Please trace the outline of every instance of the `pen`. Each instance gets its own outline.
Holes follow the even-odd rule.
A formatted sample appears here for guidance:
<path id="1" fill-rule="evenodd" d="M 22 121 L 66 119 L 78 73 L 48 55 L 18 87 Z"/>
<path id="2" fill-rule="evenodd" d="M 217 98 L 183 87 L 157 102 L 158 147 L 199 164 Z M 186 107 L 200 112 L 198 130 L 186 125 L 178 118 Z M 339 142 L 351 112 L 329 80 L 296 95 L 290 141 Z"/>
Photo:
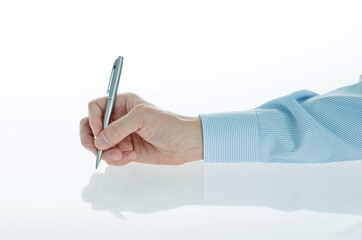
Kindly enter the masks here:
<path id="1" fill-rule="evenodd" d="M 115 61 L 112 67 L 111 75 L 110 77 L 108 86 L 107 91 L 108 96 L 107 97 L 107 104 L 105 114 L 104 113 L 103 129 L 107 127 L 111 116 L 116 98 L 118 87 L 122 69 L 123 61 L 123 57 L 119 56 Z M 103 151 L 102 150 L 98 150 L 96 161 L 96 169 L 98 168 L 102 155 Z"/>

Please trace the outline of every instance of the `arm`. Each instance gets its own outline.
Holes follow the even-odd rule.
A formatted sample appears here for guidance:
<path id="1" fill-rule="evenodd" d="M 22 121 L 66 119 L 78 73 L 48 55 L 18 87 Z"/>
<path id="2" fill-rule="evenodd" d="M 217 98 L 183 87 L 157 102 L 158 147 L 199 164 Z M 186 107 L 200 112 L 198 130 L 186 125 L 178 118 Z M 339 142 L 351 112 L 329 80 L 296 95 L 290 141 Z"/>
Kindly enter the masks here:
<path id="1" fill-rule="evenodd" d="M 268 102 L 256 108 L 246 111 L 224 113 L 200 114 L 203 133 L 203 153 L 205 162 L 287 162 L 296 163 L 309 162 L 313 163 L 320 162 L 355 160 L 362 158 L 362 81 L 356 84 L 340 88 L 325 94 L 321 95 L 305 90 L 298 91 Z"/>

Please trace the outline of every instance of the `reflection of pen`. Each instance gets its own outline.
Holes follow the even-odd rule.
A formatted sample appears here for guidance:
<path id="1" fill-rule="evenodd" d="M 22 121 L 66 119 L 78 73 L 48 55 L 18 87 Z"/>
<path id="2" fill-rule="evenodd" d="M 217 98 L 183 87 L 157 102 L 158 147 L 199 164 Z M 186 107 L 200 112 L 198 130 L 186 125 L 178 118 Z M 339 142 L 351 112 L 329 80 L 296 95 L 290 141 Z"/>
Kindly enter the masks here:
<path id="1" fill-rule="evenodd" d="M 117 91 L 121 74 L 123 62 L 123 57 L 119 56 L 115 61 L 112 67 L 112 69 L 108 87 L 107 90 L 108 97 L 107 98 L 107 103 L 106 110 L 104 116 L 103 129 L 107 127 L 111 116 L 114 105 L 116 99 Z M 98 150 L 96 161 L 96 169 L 97 169 L 101 159 L 103 151 L 102 150 Z"/>

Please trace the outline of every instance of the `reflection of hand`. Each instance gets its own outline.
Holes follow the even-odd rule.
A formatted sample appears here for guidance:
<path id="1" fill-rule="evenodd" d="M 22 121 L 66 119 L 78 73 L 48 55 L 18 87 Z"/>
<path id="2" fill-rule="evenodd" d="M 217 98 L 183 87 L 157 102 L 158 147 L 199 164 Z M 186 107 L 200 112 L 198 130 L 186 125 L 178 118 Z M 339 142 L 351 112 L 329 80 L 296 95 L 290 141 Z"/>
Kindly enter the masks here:
<path id="1" fill-rule="evenodd" d="M 156 166 L 133 163 L 120 168 L 107 167 L 105 173 L 96 173 L 91 176 L 89 185 L 84 188 L 82 194 L 83 201 L 91 203 L 93 209 L 111 211 L 113 214 L 125 211 L 131 211 L 140 213 L 144 213 L 164 210 L 186 205 L 195 205 L 202 204 L 203 188 L 203 161 L 198 161 L 179 166 Z"/>
<path id="2" fill-rule="evenodd" d="M 89 103 L 89 116 L 83 119 L 80 123 L 80 136 L 82 145 L 95 154 L 97 153 L 97 148 L 104 151 L 102 158 L 110 165 L 123 165 L 132 161 L 155 164 L 160 164 L 175 165 L 202 159 L 203 155 L 201 121 L 199 117 L 186 117 L 162 110 L 152 104 L 147 102 L 135 94 L 131 93 L 117 94 L 117 97 L 109 125 L 102 131 L 102 121 L 107 103 L 107 98 L 105 97 L 94 100 Z M 94 136 L 98 136 L 95 141 Z"/>

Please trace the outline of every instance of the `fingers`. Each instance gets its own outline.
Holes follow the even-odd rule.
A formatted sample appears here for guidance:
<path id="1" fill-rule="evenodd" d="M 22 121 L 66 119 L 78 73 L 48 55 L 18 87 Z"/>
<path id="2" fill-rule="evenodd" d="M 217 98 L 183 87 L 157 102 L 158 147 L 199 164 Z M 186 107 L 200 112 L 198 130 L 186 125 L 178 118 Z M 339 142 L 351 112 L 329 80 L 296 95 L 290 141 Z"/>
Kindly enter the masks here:
<path id="1" fill-rule="evenodd" d="M 127 151 L 123 153 L 117 148 L 112 148 L 114 149 L 106 150 L 103 154 L 103 156 L 105 156 L 101 158 L 107 162 L 107 164 L 114 166 L 120 166 L 125 165 L 135 160 L 137 156 L 136 152 L 134 151 Z"/>
<path id="2" fill-rule="evenodd" d="M 122 152 L 130 151 L 134 150 L 134 147 L 132 141 L 131 135 L 128 135 L 126 138 L 116 145 Z"/>
<path id="3" fill-rule="evenodd" d="M 114 146 L 120 142 L 133 132 L 137 132 L 139 130 L 143 127 L 144 119 L 144 114 L 147 109 L 147 106 L 143 104 L 139 104 L 134 107 L 129 113 L 117 120 L 112 123 L 103 130 L 96 139 L 95 144 L 98 149 L 105 150 L 113 146 Z"/>
<path id="4" fill-rule="evenodd" d="M 102 98 L 99 98 L 92 101 L 88 104 L 89 119 L 89 123 L 92 130 L 94 136 L 98 136 L 98 135 L 102 130 L 103 126 L 102 122 L 104 109 L 106 108 L 107 100 L 106 96 Z"/>
<path id="5" fill-rule="evenodd" d="M 130 135 L 128 136 L 118 144 L 116 146 L 105 151 L 103 151 L 102 159 L 106 160 L 110 160 L 119 161 L 123 159 L 121 158 L 125 156 L 123 155 L 128 155 L 127 151 L 128 152 L 132 152 L 134 150 L 133 147 L 131 136 Z"/>
<path id="6" fill-rule="evenodd" d="M 79 132 L 81 143 L 82 145 L 94 154 L 98 153 L 97 152 L 97 149 L 94 144 L 94 136 L 92 132 L 91 131 L 89 123 L 89 118 L 87 117 L 85 118 L 83 118 L 80 122 L 80 132 Z"/>
<path id="7" fill-rule="evenodd" d="M 102 155 L 102 159 L 106 161 L 109 165 L 118 166 L 124 165 L 136 159 L 136 153 L 133 149 L 133 146 L 131 136 L 128 136 L 121 142 L 117 145 L 118 146 L 105 151 L 104 151 Z M 80 120 L 80 131 L 79 135 L 80 135 L 81 144 L 95 155 L 96 155 L 98 150 L 94 144 L 94 137 L 91 131 L 89 123 L 89 118 L 87 117 Z"/>
<path id="8" fill-rule="evenodd" d="M 98 136 L 102 130 L 103 126 L 103 118 L 107 103 L 107 97 L 102 97 L 89 102 L 88 106 L 89 114 L 89 118 L 90 126 L 92 130 L 94 136 Z M 112 122 L 112 119 L 115 120 L 125 115 L 130 111 L 137 105 L 141 103 L 145 103 L 145 101 L 137 95 L 133 93 L 123 93 L 117 95 L 115 105 L 112 113 L 112 117 L 110 122 Z"/>

